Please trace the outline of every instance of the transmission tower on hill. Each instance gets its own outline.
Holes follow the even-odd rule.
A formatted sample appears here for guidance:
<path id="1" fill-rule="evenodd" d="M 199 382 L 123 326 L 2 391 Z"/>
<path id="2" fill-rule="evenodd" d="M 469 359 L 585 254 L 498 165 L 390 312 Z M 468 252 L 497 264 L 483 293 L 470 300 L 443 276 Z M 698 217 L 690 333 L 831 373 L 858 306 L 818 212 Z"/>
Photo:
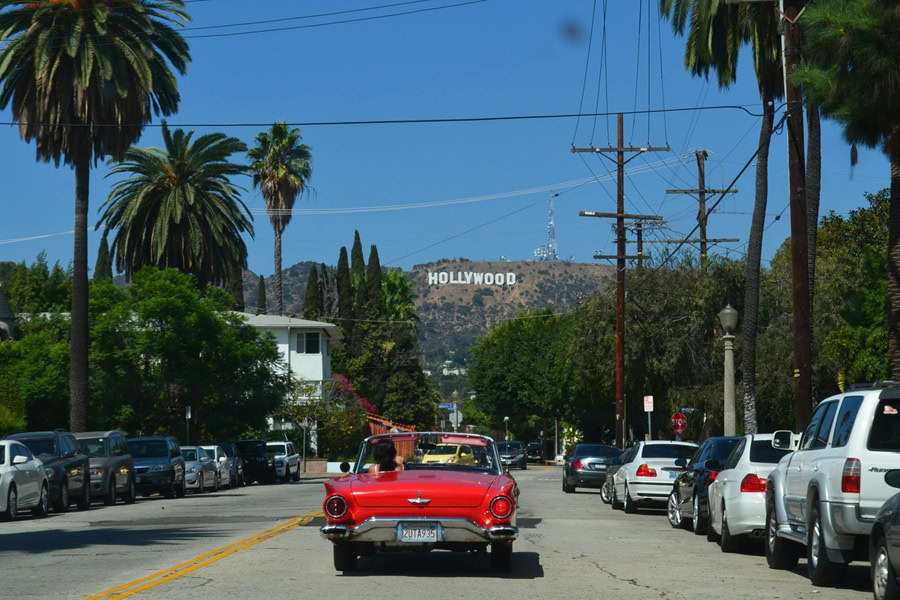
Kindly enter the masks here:
<path id="1" fill-rule="evenodd" d="M 548 230 L 548 242 L 539 246 L 534 252 L 535 258 L 540 261 L 557 262 L 559 261 L 558 245 L 555 228 L 553 200 L 555 194 L 551 194 L 550 199 Z"/>

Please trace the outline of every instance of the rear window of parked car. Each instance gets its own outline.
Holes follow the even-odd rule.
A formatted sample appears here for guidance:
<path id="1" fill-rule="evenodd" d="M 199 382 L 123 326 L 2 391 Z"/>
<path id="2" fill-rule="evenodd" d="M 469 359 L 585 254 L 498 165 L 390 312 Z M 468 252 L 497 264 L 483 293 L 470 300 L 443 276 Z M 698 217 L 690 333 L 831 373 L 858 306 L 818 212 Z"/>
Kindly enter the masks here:
<path id="1" fill-rule="evenodd" d="M 268 444 L 267 447 L 269 452 L 273 452 L 273 453 L 282 455 L 286 454 L 286 448 L 285 444 Z"/>
<path id="2" fill-rule="evenodd" d="M 24 439 L 18 440 L 23 444 L 30 449 L 33 454 L 38 456 L 43 455 L 55 456 L 56 452 L 53 438 L 33 438 L 31 439 Z"/>
<path id="3" fill-rule="evenodd" d="M 742 439 L 738 438 L 737 439 L 721 440 L 714 444 L 712 450 L 712 458 L 716 460 L 722 465 L 726 462 L 729 455 L 735 447 Z"/>
<path id="4" fill-rule="evenodd" d="M 105 438 L 93 438 L 89 439 L 82 439 L 78 440 L 81 452 L 91 458 L 104 457 L 106 456 L 106 452 L 104 442 Z"/>
<path id="5" fill-rule="evenodd" d="M 573 455 L 575 457 L 585 456 L 596 457 L 617 457 L 621 451 L 614 447 L 602 445 L 589 445 L 582 444 L 575 447 Z"/>
<path id="6" fill-rule="evenodd" d="M 757 440 L 752 443 L 750 450 L 750 462 L 754 463 L 769 464 L 777 464 L 783 456 L 789 454 L 792 450 L 779 449 L 773 448 L 771 440 Z"/>
<path id="7" fill-rule="evenodd" d="M 643 447 L 641 458 L 677 459 L 682 458 L 689 459 L 697 449 L 693 446 L 677 444 L 648 444 Z"/>
<path id="8" fill-rule="evenodd" d="M 6 446 L 0 446 L 0 465 L 1 465 L 5 464 L 6 460 Z"/>
<path id="9" fill-rule="evenodd" d="M 900 451 L 900 400 L 883 399 L 877 404 L 868 442 L 868 449 L 875 451 Z"/>
<path id="10" fill-rule="evenodd" d="M 250 441 L 240 441 L 235 444 L 239 453 L 244 454 L 255 454 L 262 455 L 266 454 L 266 445 L 264 442 Z"/>
<path id="11" fill-rule="evenodd" d="M 863 399 L 862 395 L 845 397 L 841 405 L 839 414 L 836 421 L 835 430 L 832 443 L 832 447 L 842 447 L 847 444 Z"/>

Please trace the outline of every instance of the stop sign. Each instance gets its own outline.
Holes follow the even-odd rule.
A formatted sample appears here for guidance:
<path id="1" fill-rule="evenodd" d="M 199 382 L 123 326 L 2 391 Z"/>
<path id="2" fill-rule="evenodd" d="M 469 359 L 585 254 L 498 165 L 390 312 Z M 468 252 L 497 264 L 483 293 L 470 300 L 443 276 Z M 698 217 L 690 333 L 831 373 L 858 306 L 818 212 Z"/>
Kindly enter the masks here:
<path id="1" fill-rule="evenodd" d="M 680 413 L 677 413 L 672 416 L 671 421 L 672 427 L 675 433 L 679 435 L 682 434 L 687 424 L 687 420 L 684 414 Z"/>

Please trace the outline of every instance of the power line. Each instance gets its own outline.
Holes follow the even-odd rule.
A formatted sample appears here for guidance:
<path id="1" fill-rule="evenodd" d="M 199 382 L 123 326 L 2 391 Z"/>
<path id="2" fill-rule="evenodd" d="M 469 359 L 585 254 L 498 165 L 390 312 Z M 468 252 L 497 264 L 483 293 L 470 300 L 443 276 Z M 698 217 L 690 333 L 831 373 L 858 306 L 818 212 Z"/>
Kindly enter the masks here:
<path id="1" fill-rule="evenodd" d="M 592 45 L 592 41 L 595 22 L 596 6 L 598 0 L 593 0 L 590 31 L 583 78 L 582 88 L 578 111 L 579 115 L 582 112 L 589 68 Z M 575 140 L 580 122 L 580 117 L 576 119 L 575 128 L 573 133 L 572 142 L 573 146 Z"/>

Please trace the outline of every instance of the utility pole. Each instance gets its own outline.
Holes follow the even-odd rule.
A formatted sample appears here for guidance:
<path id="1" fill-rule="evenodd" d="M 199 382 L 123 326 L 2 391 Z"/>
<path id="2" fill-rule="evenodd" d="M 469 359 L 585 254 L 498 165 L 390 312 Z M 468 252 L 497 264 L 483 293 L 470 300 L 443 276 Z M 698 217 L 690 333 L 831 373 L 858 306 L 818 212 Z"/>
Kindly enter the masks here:
<path id="1" fill-rule="evenodd" d="M 721 190 L 723 189 L 707 189 L 705 186 L 705 161 L 707 157 L 707 150 L 696 150 L 696 157 L 698 169 L 698 189 L 674 189 L 666 190 L 666 194 L 688 194 L 697 199 L 699 203 L 698 216 L 700 253 L 701 269 L 706 274 L 708 262 L 708 242 L 712 240 L 707 240 L 707 224 L 708 214 L 706 210 L 706 194 L 737 193 L 738 189 Z"/>
<path id="2" fill-rule="evenodd" d="M 624 213 L 624 167 L 627 162 L 624 157 L 626 152 L 639 154 L 648 151 L 670 151 L 670 147 L 624 147 L 624 116 L 621 112 L 617 116 L 617 148 L 571 148 L 572 153 L 581 152 L 596 153 L 615 152 L 617 169 L 617 207 L 615 215 L 582 211 L 579 216 L 599 217 L 601 218 L 613 216 L 616 220 L 617 247 L 616 262 L 617 306 L 616 317 L 616 445 L 624 449 L 625 437 L 624 360 L 624 349 L 625 279 L 626 242 L 625 235 L 625 219 L 630 217 Z M 661 220 L 661 217 L 653 215 L 630 215 L 631 218 L 642 220 Z"/>

